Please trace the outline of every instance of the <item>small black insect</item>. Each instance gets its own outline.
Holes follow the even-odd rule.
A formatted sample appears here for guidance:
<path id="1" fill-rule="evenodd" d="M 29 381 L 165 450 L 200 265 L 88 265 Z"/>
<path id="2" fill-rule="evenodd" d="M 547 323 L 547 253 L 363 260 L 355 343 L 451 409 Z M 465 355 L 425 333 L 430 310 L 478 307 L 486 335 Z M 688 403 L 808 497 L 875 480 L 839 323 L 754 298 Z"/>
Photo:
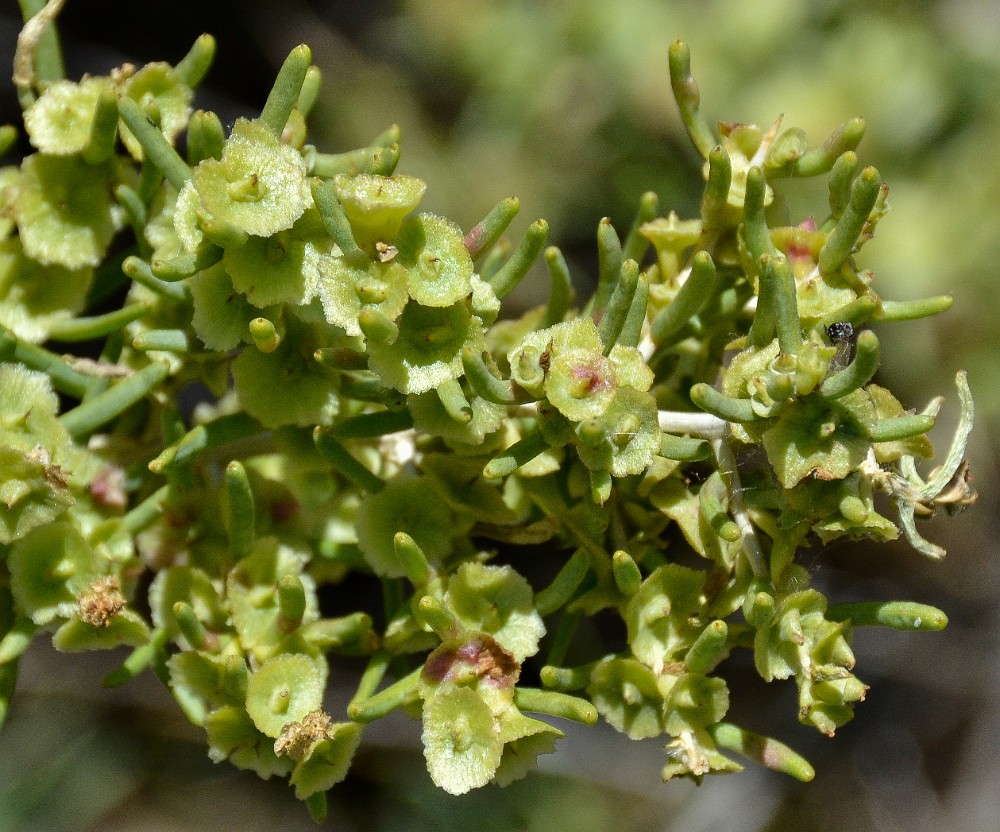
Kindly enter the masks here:
<path id="1" fill-rule="evenodd" d="M 853 345 L 856 339 L 856 333 L 853 325 L 848 321 L 831 323 L 826 329 L 827 335 L 834 344 L 847 343 Z"/>
<path id="2" fill-rule="evenodd" d="M 849 321 L 833 322 L 826 328 L 826 332 L 833 346 L 837 347 L 837 352 L 832 362 L 835 368 L 840 368 L 845 366 L 852 360 L 858 332 Z"/>

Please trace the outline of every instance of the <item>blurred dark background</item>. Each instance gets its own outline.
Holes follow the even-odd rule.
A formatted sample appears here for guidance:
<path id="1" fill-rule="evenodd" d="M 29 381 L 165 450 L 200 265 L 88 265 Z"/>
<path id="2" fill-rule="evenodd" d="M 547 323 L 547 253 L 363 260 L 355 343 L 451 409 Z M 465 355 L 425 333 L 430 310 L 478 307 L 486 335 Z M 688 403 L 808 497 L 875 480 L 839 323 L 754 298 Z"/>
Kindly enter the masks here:
<path id="1" fill-rule="evenodd" d="M 979 412 L 969 453 L 981 501 L 960 517 L 928 523 L 923 532 L 950 550 L 944 563 L 929 563 L 903 544 L 874 547 L 839 545 L 805 554 L 817 584 L 837 602 L 903 597 L 940 606 L 952 621 L 943 634 L 857 633 L 858 676 L 872 688 L 853 721 L 829 740 L 796 724 L 794 685 L 760 682 L 747 662 L 731 668 L 732 720 L 787 741 L 814 762 L 818 777 L 808 786 L 756 769 L 703 784 L 660 783 L 661 743 L 636 743 L 605 729 L 575 729 L 529 778 L 503 791 L 490 787 L 460 799 L 436 793 L 423 769 L 418 727 L 400 716 L 368 731 L 351 777 L 331 794 L 331 828 L 348 830 L 513 829 L 731 830 L 989 832 L 1000 827 L 1000 729 L 995 426 L 1000 428 L 1000 273 L 1000 6 L 988 0 L 760 1 L 608 0 L 435 0 L 290 2 L 69 0 L 60 21 L 70 78 L 130 61 L 178 60 L 201 31 L 212 32 L 220 43 L 216 62 L 197 99 L 227 121 L 260 110 L 278 65 L 294 44 L 308 42 L 325 77 L 324 92 L 311 120 L 313 143 L 330 152 L 360 146 L 395 121 L 404 131 L 402 170 L 430 181 L 424 206 L 470 227 L 502 196 L 518 195 L 523 205 L 513 235 L 538 216 L 548 219 L 581 287 L 595 270 L 594 229 L 603 215 L 625 228 L 643 190 L 656 190 L 664 211 L 696 212 L 701 167 L 682 133 L 669 92 L 666 48 L 675 37 L 688 40 L 708 117 L 768 125 L 781 113 L 818 143 L 840 122 L 861 114 L 869 126 L 859 154 L 889 181 L 893 209 L 862 256 L 883 296 L 899 300 L 952 291 L 956 306 L 943 317 L 885 330 L 883 380 L 907 406 L 922 407 L 934 394 L 948 397 L 934 435 L 943 453 L 955 420 L 954 370 L 967 367 Z M 110 693 L 98 681 L 118 656 L 66 657 L 37 644 L 24 660 L 21 684 L 0 742 L 0 830 L 233 830 L 314 828 L 288 788 L 207 760 L 200 731 L 184 723 L 166 692 L 150 678 Z M 16 2 L 5 0 L 0 15 L 0 64 L 10 67 L 20 21 Z M 825 204 L 824 191 L 796 182 L 789 201 L 806 213 Z M 17 121 L 12 87 L 3 85 L 1 121 Z M 347 675 L 330 692 L 334 714 L 351 694 Z"/>

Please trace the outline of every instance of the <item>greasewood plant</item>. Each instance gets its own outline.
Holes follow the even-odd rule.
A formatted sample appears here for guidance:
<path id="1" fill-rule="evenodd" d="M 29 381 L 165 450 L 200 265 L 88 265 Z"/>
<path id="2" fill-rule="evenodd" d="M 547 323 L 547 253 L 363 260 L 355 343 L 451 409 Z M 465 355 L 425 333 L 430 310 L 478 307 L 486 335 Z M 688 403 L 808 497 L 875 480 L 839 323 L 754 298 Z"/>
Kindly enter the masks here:
<path id="1" fill-rule="evenodd" d="M 665 779 L 739 770 L 731 752 L 807 781 L 813 768 L 786 745 L 728 721 L 727 657 L 750 650 L 760 676 L 798 686 L 798 720 L 832 736 L 868 689 L 853 673 L 852 630 L 865 625 L 937 631 L 946 615 L 918 602 L 829 603 L 795 555 L 816 541 L 904 538 L 927 558 L 945 553 L 918 533 L 916 518 L 973 502 L 964 457 L 973 408 L 964 373 L 956 377 L 961 420 L 942 465 L 921 474 L 941 398 L 915 412 L 875 382 L 881 345 L 867 325 L 943 313 L 952 300 L 883 301 L 858 256 L 888 209 L 886 184 L 855 155 L 865 125 L 852 119 L 811 150 L 801 129 L 706 121 L 684 43 L 670 45 L 671 82 L 684 122 L 705 166 L 700 216 L 683 219 L 643 194 L 633 226 L 622 235 L 605 219 L 597 229 L 599 280 L 594 295 L 576 306 L 569 270 L 539 219 L 513 247 L 502 237 L 519 204 L 508 197 L 471 230 L 418 208 L 427 184 L 394 171 L 400 154 L 396 126 L 355 151 L 327 154 L 307 143 L 306 121 L 321 79 L 305 45 L 291 51 L 260 114 L 224 128 L 216 114 L 191 107 L 215 48 L 207 34 L 174 66 L 160 62 L 67 81 L 52 20 L 62 2 L 21 1 L 28 21 L 17 46 L 15 80 L 32 153 L 0 173 L 0 717 L 14 693 L 19 660 L 33 638 L 49 638 L 62 652 L 131 647 L 107 686 L 155 672 L 206 739 L 211 759 L 289 780 L 316 818 L 324 817 L 327 791 L 345 777 L 366 725 L 399 707 L 420 721 L 429 777 L 451 794 L 520 778 L 563 734 L 544 716 L 610 724 L 633 739 L 663 737 Z M 340 655 L 371 657 L 346 713 L 326 713 L 323 694 Z M 790 217 L 778 190 L 784 179 L 827 176 L 830 200 L 812 217 Z M 512 319 L 502 302 L 540 256 L 552 280 L 548 303 Z M 577 637 L 579 622 L 592 616 L 620 618 L 622 642 L 608 646 Z M 363 607 L 363 584 L 381 584 L 381 603 Z M 6 126 L 0 136 L 9 151 L 18 131 Z M 327 598 L 343 615 L 323 614 Z"/>

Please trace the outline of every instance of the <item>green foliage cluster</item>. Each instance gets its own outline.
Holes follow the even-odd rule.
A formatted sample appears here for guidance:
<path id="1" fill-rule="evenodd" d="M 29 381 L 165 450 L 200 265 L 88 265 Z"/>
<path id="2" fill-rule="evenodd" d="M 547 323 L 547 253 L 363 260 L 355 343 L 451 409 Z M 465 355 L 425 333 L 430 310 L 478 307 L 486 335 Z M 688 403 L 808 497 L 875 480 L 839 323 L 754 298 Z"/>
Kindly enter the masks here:
<path id="1" fill-rule="evenodd" d="M 538 220 L 515 247 L 502 240 L 519 202 L 506 198 L 470 231 L 419 208 L 426 183 L 397 173 L 399 130 L 393 126 L 359 150 L 329 155 L 306 143 L 306 121 L 321 78 L 304 45 L 290 53 L 259 116 L 225 129 L 215 113 L 192 109 L 194 89 L 210 66 L 215 43 L 204 35 L 178 64 L 157 63 L 72 82 L 63 76 L 50 5 L 36 4 L 19 42 L 15 77 L 33 154 L 0 172 L 0 416 L 0 713 L 12 697 L 19 659 L 34 636 L 46 633 L 60 651 L 133 648 L 106 684 L 121 684 L 150 668 L 205 734 L 211 759 L 288 779 L 316 817 L 324 816 L 326 791 L 345 778 L 365 725 L 399 708 L 421 719 L 429 776 L 451 794 L 520 778 L 563 734 L 534 713 L 593 723 L 599 716 L 633 739 L 665 737 L 664 779 L 738 770 L 727 750 L 806 780 L 810 765 L 782 743 L 726 721 L 730 694 L 720 669 L 733 651 L 750 650 L 762 678 L 795 680 L 800 721 L 832 736 L 868 689 L 853 673 L 852 631 L 867 624 L 930 631 L 946 625 L 943 612 L 911 601 L 830 605 L 795 558 L 812 540 L 905 538 L 929 558 L 945 554 L 918 534 L 915 517 L 972 502 L 963 461 L 973 410 L 964 374 L 957 376 L 962 420 L 945 462 L 923 477 L 914 461 L 933 455 L 927 436 L 942 401 L 912 413 L 874 378 L 880 342 L 865 324 L 925 317 L 948 309 L 948 296 L 904 303 L 881 299 L 855 257 L 887 210 L 886 186 L 855 154 L 864 123 L 853 119 L 811 150 L 801 129 L 706 122 L 684 43 L 670 46 L 672 88 L 706 173 L 700 217 L 683 220 L 646 193 L 626 235 L 604 220 L 597 229 L 600 279 L 594 296 L 577 308 L 566 262 Z M 790 218 L 778 188 L 783 179 L 827 175 L 830 199 L 822 220 Z M 371 657 L 341 722 L 324 710 L 324 690 L 339 655 Z M 552 278 L 549 302 L 516 318 L 501 318 L 502 301 L 541 256 Z M 574 640 L 581 618 L 617 617 L 626 637 L 611 653 Z M 383 606 L 324 616 L 322 598 L 348 605 L 359 581 L 379 582 Z M 191 414 L 180 404 L 191 389 L 209 391 Z M 529 558 L 535 585 L 514 568 Z"/>

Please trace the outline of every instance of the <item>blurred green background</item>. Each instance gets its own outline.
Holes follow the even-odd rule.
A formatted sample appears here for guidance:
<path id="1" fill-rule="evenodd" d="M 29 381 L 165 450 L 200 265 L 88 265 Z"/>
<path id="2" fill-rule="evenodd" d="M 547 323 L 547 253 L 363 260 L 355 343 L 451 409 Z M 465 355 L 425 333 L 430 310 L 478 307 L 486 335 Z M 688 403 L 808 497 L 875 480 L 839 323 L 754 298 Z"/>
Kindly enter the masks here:
<path id="1" fill-rule="evenodd" d="M 935 436 L 942 451 L 954 424 L 954 370 L 967 368 L 979 413 L 970 453 L 980 503 L 956 519 L 931 521 L 924 534 L 950 548 L 945 563 L 930 564 L 905 546 L 833 546 L 804 555 L 817 583 L 835 602 L 904 597 L 943 607 L 952 623 L 942 634 L 857 633 L 858 676 L 873 687 L 854 720 L 829 741 L 796 724 L 794 686 L 761 683 L 747 662 L 731 668 L 732 720 L 785 740 L 815 763 L 817 779 L 808 786 L 756 769 L 703 784 L 660 783 L 661 743 L 634 743 L 607 729 L 573 729 L 536 774 L 504 791 L 490 787 L 460 799 L 435 792 L 423 768 L 418 727 L 400 716 L 368 730 L 352 776 L 332 793 L 329 828 L 349 830 L 728 830 L 992 832 L 1000 826 L 1000 739 L 996 463 L 1000 398 L 1000 5 L 990 0 L 923 0 L 874 2 L 766 0 L 628 0 L 257 2 L 250 0 L 111 2 L 69 0 L 62 24 L 71 76 L 104 71 L 123 61 L 177 60 L 202 30 L 220 38 L 218 61 L 197 103 L 218 110 L 226 122 L 260 108 L 277 67 L 292 45 L 308 41 L 327 82 L 312 121 L 314 143 L 330 152 L 359 146 L 394 121 L 403 128 L 403 170 L 431 183 L 423 205 L 468 227 L 505 195 L 522 199 L 514 236 L 537 216 L 548 219 L 583 294 L 596 269 L 595 229 L 605 214 L 625 229 L 643 190 L 655 190 L 663 210 L 696 213 L 701 166 L 684 136 L 668 89 L 667 48 L 676 37 L 688 41 L 709 119 L 799 125 L 818 144 L 838 123 L 861 114 L 869 127 L 858 154 L 889 181 L 892 211 L 862 256 L 882 296 L 900 300 L 951 291 L 955 307 L 939 319 L 898 325 L 885 333 L 882 379 L 907 406 L 922 407 L 934 394 L 948 397 Z M 165 691 L 151 680 L 111 693 L 98 684 L 117 656 L 64 657 L 37 644 L 24 660 L 21 684 L 0 742 L 0 830 L 237 830 L 315 828 L 286 787 L 207 761 L 199 730 L 185 724 Z M 19 24 L 15 2 L 6 0 L 0 19 L 0 62 L 9 67 Z M 823 212 L 825 194 L 806 183 L 792 183 L 792 210 Z M 352 668 L 346 668 L 327 705 L 337 714 L 350 695 Z M 9 88 L 0 97 L 3 121 L 15 120 L 16 102 Z M 518 298 L 530 304 L 544 284 L 541 274 Z"/>

